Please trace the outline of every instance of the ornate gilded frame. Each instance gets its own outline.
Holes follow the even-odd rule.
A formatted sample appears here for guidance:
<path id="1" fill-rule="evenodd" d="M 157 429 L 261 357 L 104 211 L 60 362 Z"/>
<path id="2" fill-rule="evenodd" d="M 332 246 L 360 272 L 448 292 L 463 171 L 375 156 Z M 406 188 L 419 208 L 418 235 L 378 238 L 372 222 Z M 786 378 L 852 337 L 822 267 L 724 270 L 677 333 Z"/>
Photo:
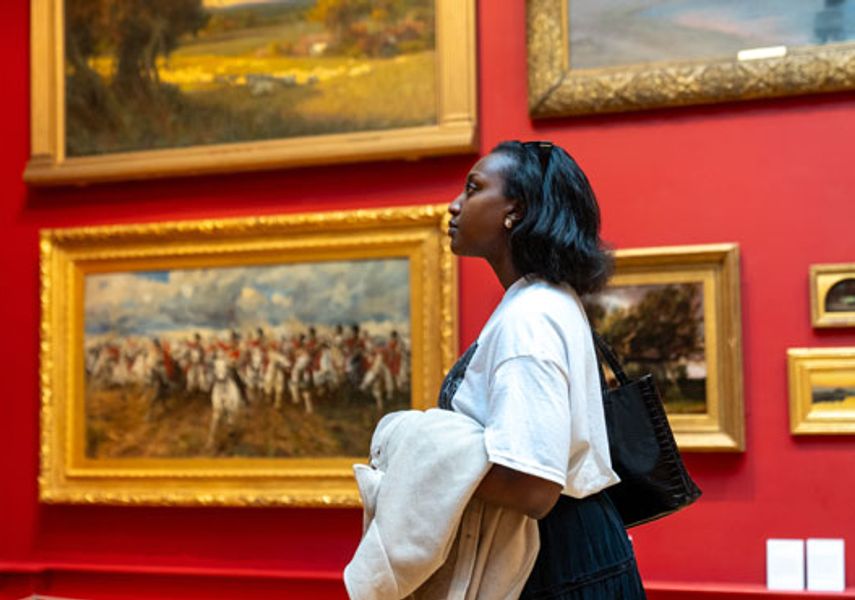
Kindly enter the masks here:
<path id="1" fill-rule="evenodd" d="M 476 124 L 477 118 L 475 0 L 436 0 L 437 124 L 429 126 L 299 137 L 273 140 L 120 153 L 81 157 L 67 157 L 65 153 L 65 121 L 63 0 L 31 0 L 31 156 L 24 173 L 24 180 L 33 185 L 59 185 L 237 171 L 262 170 L 309 165 L 403 158 L 411 159 L 431 155 L 472 152 L 477 150 Z"/>
<path id="2" fill-rule="evenodd" d="M 699 282 L 703 284 L 704 304 L 704 328 L 707 369 L 706 397 L 707 409 L 704 414 L 670 414 L 669 418 L 678 446 L 684 451 L 741 451 L 745 449 L 741 326 L 739 249 L 736 244 L 700 245 L 616 250 L 616 269 L 610 285 L 637 285 Z"/>
<path id="3" fill-rule="evenodd" d="M 575 0 L 527 0 L 527 36 L 530 113 L 534 118 L 619 112 L 664 107 L 836 91 L 855 88 L 855 42 L 787 49 L 786 56 L 742 61 L 734 59 L 631 65 L 605 69 L 571 70 L 569 58 L 568 3 Z"/>
<path id="4" fill-rule="evenodd" d="M 40 500 L 55 503 L 107 503 L 111 504 L 356 506 L 359 501 L 351 466 L 363 457 L 305 458 L 87 459 L 83 449 L 83 338 L 84 278 L 88 273 L 289 263 L 324 260 L 353 260 L 365 258 L 409 258 L 413 409 L 433 406 L 443 375 L 456 358 L 457 332 L 457 293 L 456 262 L 446 241 L 447 213 L 445 204 L 415 207 L 117 226 L 44 230 L 41 234 L 41 445 Z"/>
<path id="5" fill-rule="evenodd" d="M 818 374 L 825 375 L 843 374 L 855 389 L 855 348 L 821 348 L 817 349 L 793 348 L 787 351 L 788 363 L 790 423 L 790 432 L 795 435 L 810 434 L 855 434 L 855 409 L 817 410 L 812 395 L 812 378 Z"/>
<path id="6" fill-rule="evenodd" d="M 855 279 L 855 263 L 835 264 L 813 265 L 810 268 L 810 294 L 812 323 L 814 327 L 822 328 L 829 327 L 855 327 L 855 307 L 850 311 L 829 311 L 824 307 L 827 294 L 834 285 L 844 280 Z"/>

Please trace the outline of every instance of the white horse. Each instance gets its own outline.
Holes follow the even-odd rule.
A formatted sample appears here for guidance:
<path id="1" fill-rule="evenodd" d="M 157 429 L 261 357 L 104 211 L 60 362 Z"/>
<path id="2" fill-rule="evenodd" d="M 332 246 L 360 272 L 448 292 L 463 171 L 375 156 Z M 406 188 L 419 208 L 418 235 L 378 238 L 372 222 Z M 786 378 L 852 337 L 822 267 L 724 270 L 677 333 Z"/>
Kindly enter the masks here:
<path id="1" fill-rule="evenodd" d="M 247 400 L 252 404 L 262 397 L 265 376 L 264 371 L 264 356 L 262 350 L 257 347 L 253 347 L 250 352 L 249 362 L 245 366 L 243 370 L 242 377 L 246 387 Z"/>
<path id="2" fill-rule="evenodd" d="M 323 387 L 328 395 L 332 395 L 339 389 L 343 382 L 345 377 L 345 356 L 339 347 L 321 347 L 318 360 L 318 368 L 313 374 L 313 383 L 315 388 Z"/>
<path id="3" fill-rule="evenodd" d="M 375 400 L 375 404 L 378 411 L 383 411 L 383 406 L 384 392 L 387 400 L 391 401 L 394 390 L 394 384 L 392 374 L 384 359 L 382 351 L 376 351 L 371 358 L 370 364 L 360 386 L 361 391 L 369 391 Z"/>
<path id="4" fill-rule="evenodd" d="M 394 381 L 395 389 L 400 392 L 406 390 L 409 385 L 410 371 L 410 357 L 408 352 L 402 350 L 400 354 L 400 362 L 397 375 L 394 376 Z"/>
<path id="5" fill-rule="evenodd" d="M 103 345 L 97 352 L 97 356 L 93 362 L 91 369 L 91 375 L 92 381 L 96 383 L 100 387 L 106 386 L 111 384 L 113 380 L 113 374 L 117 364 L 117 359 L 113 354 L 109 346 Z"/>
<path id="6" fill-rule="evenodd" d="M 305 405 L 305 409 L 306 413 L 313 413 L 313 408 L 311 394 L 312 381 L 311 364 L 312 360 L 310 355 L 305 349 L 301 349 L 297 353 L 291 373 L 289 384 L 289 388 L 291 399 L 293 404 L 298 404 L 302 398 Z"/>
<path id="7" fill-rule="evenodd" d="M 212 413 L 206 447 L 209 449 L 213 448 L 215 436 L 221 421 L 224 417 L 228 428 L 234 427 L 240 412 L 242 399 L 240 391 L 230 372 L 229 366 L 225 357 L 219 356 L 214 361 L 214 380 L 211 392 Z"/>
<path id="8" fill-rule="evenodd" d="M 272 351 L 268 356 L 269 361 L 264 378 L 264 385 L 265 393 L 268 399 L 273 401 L 274 408 L 279 409 L 289 380 L 292 363 L 284 353 L 277 351 Z"/>
<path id="9" fill-rule="evenodd" d="M 139 384 L 145 384 L 150 378 L 150 373 L 151 367 L 148 352 L 145 350 L 141 350 L 135 354 L 131 361 L 128 371 L 130 381 Z"/>
<path id="10" fill-rule="evenodd" d="M 194 346 L 188 349 L 187 353 L 186 392 L 189 394 L 196 391 L 203 392 L 207 392 L 210 387 L 209 375 L 206 368 L 202 349 L 198 347 Z"/>

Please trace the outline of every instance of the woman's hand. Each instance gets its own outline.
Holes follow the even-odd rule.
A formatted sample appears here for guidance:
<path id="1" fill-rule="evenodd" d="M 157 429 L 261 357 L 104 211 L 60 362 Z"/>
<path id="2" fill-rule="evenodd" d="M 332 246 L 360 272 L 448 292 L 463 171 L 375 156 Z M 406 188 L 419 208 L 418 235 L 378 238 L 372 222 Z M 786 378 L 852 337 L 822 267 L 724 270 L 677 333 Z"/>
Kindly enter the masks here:
<path id="1" fill-rule="evenodd" d="M 510 469 L 494 463 L 475 491 L 475 496 L 485 502 L 512 509 L 521 512 L 534 519 L 543 518 L 552 508 L 560 497 L 561 486 L 551 481 Z"/>

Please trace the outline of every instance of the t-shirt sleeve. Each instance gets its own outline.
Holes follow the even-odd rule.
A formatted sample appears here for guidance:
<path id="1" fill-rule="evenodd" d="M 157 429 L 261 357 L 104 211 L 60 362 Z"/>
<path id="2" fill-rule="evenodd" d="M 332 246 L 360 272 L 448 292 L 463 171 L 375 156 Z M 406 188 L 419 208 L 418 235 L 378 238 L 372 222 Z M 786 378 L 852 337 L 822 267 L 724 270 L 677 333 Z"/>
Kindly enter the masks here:
<path id="1" fill-rule="evenodd" d="M 522 355 L 502 361 L 494 370 L 488 390 L 488 411 L 485 426 L 485 444 L 490 462 L 565 486 L 570 446 L 570 415 L 568 374 L 556 362 L 541 357 Z"/>

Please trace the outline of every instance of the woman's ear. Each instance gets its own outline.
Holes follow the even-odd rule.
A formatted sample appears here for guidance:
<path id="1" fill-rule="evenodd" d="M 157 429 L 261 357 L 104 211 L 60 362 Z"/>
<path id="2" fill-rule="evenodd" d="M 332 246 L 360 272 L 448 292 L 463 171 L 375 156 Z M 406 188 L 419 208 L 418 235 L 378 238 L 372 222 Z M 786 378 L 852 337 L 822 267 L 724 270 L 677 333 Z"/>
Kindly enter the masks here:
<path id="1" fill-rule="evenodd" d="M 522 206 L 518 201 L 514 201 L 506 214 L 506 217 L 510 218 L 514 224 L 518 223 L 522 219 L 524 215 L 524 211 Z"/>
<path id="2" fill-rule="evenodd" d="M 516 224 L 522 219 L 522 215 L 515 205 L 506 213 L 504 220 L 504 227 L 508 230 L 513 229 Z"/>

